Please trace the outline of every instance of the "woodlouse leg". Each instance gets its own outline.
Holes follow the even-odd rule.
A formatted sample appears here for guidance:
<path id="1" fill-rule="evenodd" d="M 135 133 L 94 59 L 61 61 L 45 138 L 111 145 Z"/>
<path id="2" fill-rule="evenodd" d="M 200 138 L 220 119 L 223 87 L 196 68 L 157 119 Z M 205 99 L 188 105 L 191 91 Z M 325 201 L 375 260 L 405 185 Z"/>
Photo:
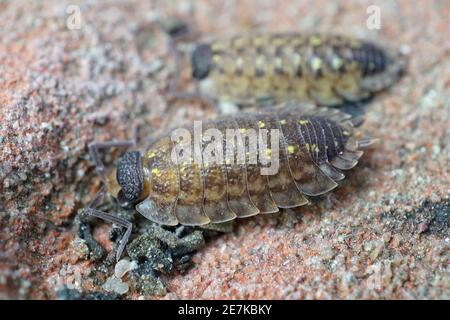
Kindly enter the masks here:
<path id="1" fill-rule="evenodd" d="M 137 138 L 137 126 L 133 126 L 132 139 L 128 140 L 115 141 L 97 142 L 93 142 L 88 145 L 90 155 L 95 164 L 97 173 L 101 176 L 104 177 L 106 173 L 106 169 L 101 159 L 99 151 L 100 149 L 111 148 L 111 147 L 126 148 L 130 147 L 136 144 Z"/>
<path id="2" fill-rule="evenodd" d="M 96 195 L 89 205 L 85 210 L 85 213 L 89 216 L 93 216 L 109 222 L 114 223 L 122 227 L 126 228 L 126 231 L 119 243 L 116 254 L 116 261 L 119 261 L 125 247 L 126 243 L 127 243 L 132 231 L 132 223 L 125 219 L 114 215 L 110 213 L 105 212 L 95 209 L 95 208 L 100 202 L 103 198 L 105 194 L 105 188 L 103 187 Z"/>

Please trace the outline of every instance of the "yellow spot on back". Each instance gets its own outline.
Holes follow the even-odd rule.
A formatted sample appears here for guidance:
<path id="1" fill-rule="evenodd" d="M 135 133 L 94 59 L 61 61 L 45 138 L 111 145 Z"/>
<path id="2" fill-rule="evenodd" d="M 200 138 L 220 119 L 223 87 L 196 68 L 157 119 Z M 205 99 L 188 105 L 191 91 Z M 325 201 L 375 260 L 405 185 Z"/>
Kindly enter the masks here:
<path id="1" fill-rule="evenodd" d="M 334 56 L 336 57 L 333 57 L 332 61 L 332 65 L 333 69 L 337 70 L 338 69 L 343 65 L 343 63 L 342 59 L 339 59 L 341 58 Z"/>
<path id="2" fill-rule="evenodd" d="M 322 65 L 322 60 L 320 58 L 316 57 L 314 57 L 311 62 L 311 66 L 314 71 L 316 71 L 320 69 Z"/>
<path id="3" fill-rule="evenodd" d="M 343 133 L 345 136 L 349 136 L 351 134 L 346 130 L 344 130 Z"/>
<path id="4" fill-rule="evenodd" d="M 260 46 L 263 42 L 263 38 L 260 36 L 256 37 L 254 39 L 254 45 L 256 46 Z"/>
<path id="5" fill-rule="evenodd" d="M 286 124 L 286 120 L 285 119 L 281 119 L 283 120 L 280 120 L 280 124 L 282 125 Z"/>
<path id="6" fill-rule="evenodd" d="M 256 59 L 255 60 L 256 65 L 259 66 L 263 66 L 265 62 L 265 59 L 263 55 L 257 55 Z"/>
<path id="7" fill-rule="evenodd" d="M 276 67 L 281 68 L 282 66 L 282 62 L 283 62 L 281 58 L 276 58 L 274 62 Z"/>
<path id="8" fill-rule="evenodd" d="M 152 175 L 157 176 L 160 174 L 160 170 L 157 168 L 153 168 L 151 171 Z"/>
<path id="9" fill-rule="evenodd" d="M 320 45 L 322 43 L 322 39 L 320 37 L 316 36 L 312 36 L 310 39 L 310 41 L 311 45 L 316 46 Z"/>
<path id="10" fill-rule="evenodd" d="M 265 152 L 266 156 L 266 158 L 270 159 L 272 154 L 272 150 L 269 148 L 267 148 Z"/>
<path id="11" fill-rule="evenodd" d="M 244 133 L 248 130 L 245 128 L 241 128 L 240 131 L 242 133 Z"/>
<path id="12" fill-rule="evenodd" d="M 304 125 L 310 122 L 307 120 L 303 120 L 302 118 L 299 122 L 300 125 Z"/>
<path id="13" fill-rule="evenodd" d="M 258 127 L 260 128 L 264 128 L 265 127 L 265 123 L 262 121 L 258 121 Z"/>
<path id="14" fill-rule="evenodd" d="M 239 48 L 243 47 L 244 43 L 244 39 L 241 37 L 236 37 L 238 38 L 234 39 L 234 46 L 235 48 Z"/>
<path id="15" fill-rule="evenodd" d="M 150 151 L 152 152 L 149 152 L 148 157 L 150 159 L 154 157 L 156 156 L 154 155 L 156 155 L 154 151 Z"/>
<path id="16" fill-rule="evenodd" d="M 293 154 L 295 151 L 295 147 L 292 145 L 288 145 L 288 148 L 287 149 L 289 154 Z"/>
<path id="17" fill-rule="evenodd" d="M 211 45 L 212 52 L 213 51 L 218 51 L 223 49 L 227 46 L 226 45 L 223 41 L 217 41 L 215 42 Z"/>
<path id="18" fill-rule="evenodd" d="M 293 62 L 295 66 L 301 65 L 300 64 L 302 59 L 300 55 L 298 54 L 294 54 L 293 57 Z"/>

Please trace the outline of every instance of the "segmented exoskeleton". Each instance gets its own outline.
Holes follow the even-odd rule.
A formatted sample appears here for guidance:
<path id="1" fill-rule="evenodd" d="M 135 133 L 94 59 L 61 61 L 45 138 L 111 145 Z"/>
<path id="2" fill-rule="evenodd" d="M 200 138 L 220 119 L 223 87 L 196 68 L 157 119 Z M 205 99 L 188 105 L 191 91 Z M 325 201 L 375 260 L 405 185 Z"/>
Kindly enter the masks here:
<path id="1" fill-rule="evenodd" d="M 313 102 L 320 105 L 337 106 L 349 101 L 353 102 L 363 100 L 375 92 L 390 86 L 399 76 L 405 66 L 404 56 L 367 41 L 337 35 L 288 33 L 260 34 L 239 35 L 223 39 L 214 40 L 197 45 L 191 56 L 192 77 L 199 81 L 200 94 L 222 101 L 228 101 L 239 104 L 243 104 L 268 101 L 273 104 L 293 100 Z"/>
<path id="2" fill-rule="evenodd" d="M 290 208 L 308 204 L 308 196 L 318 196 L 335 188 L 344 177 L 342 171 L 353 168 L 363 153 L 360 149 L 369 145 L 373 140 L 361 137 L 354 129 L 363 122 L 335 109 L 299 105 L 292 102 L 273 109 L 254 113 L 244 113 L 203 122 L 199 139 L 186 140 L 174 139 L 171 132 L 166 133 L 146 145 L 136 146 L 122 156 L 114 170 L 105 177 L 108 193 L 124 207 L 131 206 L 151 221 L 165 225 L 189 225 L 193 226 L 224 222 L 257 214 L 278 212 L 279 208 Z M 245 146 L 244 162 L 230 161 L 225 156 L 222 162 L 208 162 L 202 157 L 199 162 L 191 158 L 181 161 L 179 153 L 172 151 L 185 144 L 204 152 L 211 142 L 205 138 L 208 129 L 216 129 L 225 141 L 226 129 L 234 129 L 236 145 Z M 250 140 L 243 134 L 250 130 L 260 133 L 264 129 L 268 136 L 263 150 L 258 150 L 259 154 L 266 155 L 271 161 L 278 160 L 278 169 L 274 174 L 262 175 L 263 162 L 250 162 Z M 120 224 L 128 229 L 118 250 L 118 258 L 132 229 L 130 223 L 111 214 L 88 208 L 89 214 Z M 228 139 L 217 150 L 225 152 Z M 275 145 L 280 145 L 275 160 L 273 151 Z M 235 160 L 238 156 L 237 148 L 230 153 Z M 194 133 L 195 127 L 186 127 L 187 132 Z M 97 147 L 94 143 L 90 150 L 95 151 Z M 93 158 L 98 159 L 94 151 Z M 279 135 L 272 139 L 274 133 Z M 124 142 L 123 146 L 131 145 Z"/>

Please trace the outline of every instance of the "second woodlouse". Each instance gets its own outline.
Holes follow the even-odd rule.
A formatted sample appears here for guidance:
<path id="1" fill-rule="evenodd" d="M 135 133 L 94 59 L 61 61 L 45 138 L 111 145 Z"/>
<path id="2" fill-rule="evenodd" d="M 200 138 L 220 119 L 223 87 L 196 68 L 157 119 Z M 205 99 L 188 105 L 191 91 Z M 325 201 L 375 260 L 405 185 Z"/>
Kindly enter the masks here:
<path id="1" fill-rule="evenodd" d="M 274 141 L 279 145 L 278 170 L 272 175 L 261 175 L 261 163 L 249 162 L 250 152 L 245 152 L 245 159 L 243 163 L 223 161 L 219 163 L 207 162 L 203 159 L 198 162 L 174 162 L 172 157 L 174 148 L 184 142 L 174 140 L 170 132 L 162 135 L 150 143 L 137 145 L 132 141 L 93 143 L 89 147 L 99 173 L 104 177 L 107 192 L 124 207 L 132 207 L 149 220 L 164 225 L 204 225 L 210 223 L 220 223 L 261 213 L 273 213 L 282 208 L 290 208 L 308 204 L 307 197 L 321 195 L 335 188 L 345 175 L 340 171 L 353 168 L 363 153 L 360 149 L 372 143 L 371 139 L 363 138 L 354 129 L 363 122 L 335 109 L 300 106 L 292 101 L 275 109 L 224 117 L 203 123 L 200 139 L 195 142 L 200 151 L 204 151 L 207 147 L 205 140 L 206 130 L 213 128 L 224 134 L 228 128 L 241 133 L 252 129 L 259 132 L 264 128 L 271 135 L 272 129 L 278 129 L 279 135 L 273 140 L 269 138 L 262 154 L 273 155 Z M 131 233 L 132 225 L 125 219 L 94 209 L 101 198 L 97 197 L 86 210 L 88 214 L 101 218 L 127 228 L 117 251 L 118 260 Z M 107 174 L 98 156 L 98 149 L 112 146 L 134 147 L 120 158 L 116 168 Z M 235 141 L 249 150 L 249 141 L 238 134 Z M 237 150 L 233 149 L 232 156 L 237 157 Z M 193 132 L 195 128 L 187 127 L 188 132 Z"/>
<path id="2" fill-rule="evenodd" d="M 295 99 L 302 102 L 311 102 L 326 106 L 336 106 L 348 102 L 358 102 L 367 98 L 373 93 L 386 88 L 396 81 L 405 67 L 405 59 L 401 54 L 367 41 L 338 35 L 289 33 L 261 33 L 238 35 L 227 38 L 220 38 L 198 44 L 191 55 L 192 77 L 198 81 L 200 94 L 221 101 L 227 101 L 241 105 L 258 103 L 268 101 L 272 104 L 284 102 Z"/>

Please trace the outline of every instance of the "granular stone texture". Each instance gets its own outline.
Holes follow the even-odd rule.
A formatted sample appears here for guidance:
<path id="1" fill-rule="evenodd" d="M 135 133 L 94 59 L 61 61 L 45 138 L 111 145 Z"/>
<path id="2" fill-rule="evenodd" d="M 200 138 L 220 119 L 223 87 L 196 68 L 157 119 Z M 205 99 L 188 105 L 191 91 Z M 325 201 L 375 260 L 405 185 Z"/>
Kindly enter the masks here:
<path id="1" fill-rule="evenodd" d="M 122 278 L 129 287 L 120 297 L 129 299 L 152 298 L 156 294 L 168 299 L 202 298 L 353 299 L 371 298 L 422 299 L 450 298 L 449 170 L 450 112 L 450 7 L 447 1 L 274 1 L 195 1 L 191 9 L 189 1 L 18 1 L 0 2 L 0 298 L 69 299 L 117 297 L 101 288 L 114 273 L 114 263 L 99 265 L 102 249 L 94 260 L 87 241 L 78 236 L 75 215 L 91 200 L 101 184 L 87 152 L 88 142 L 128 138 L 133 124 L 140 123 L 142 137 L 165 127 L 194 119 L 210 117 L 214 111 L 195 101 L 181 101 L 170 109 L 166 100 L 173 61 L 168 45 L 169 37 L 161 28 L 178 16 L 204 37 L 254 30 L 278 31 L 290 30 L 346 33 L 399 47 L 410 53 L 408 67 L 402 79 L 390 89 L 378 95 L 366 108 L 366 122 L 363 127 L 369 134 L 380 138 L 380 142 L 364 155 L 360 163 L 335 192 L 315 200 L 314 205 L 274 215 L 240 220 L 233 232 L 211 238 L 193 257 L 193 266 L 186 271 L 153 277 L 153 268 L 143 263 Z M 381 30 L 369 30 L 366 26 L 367 6 L 378 5 L 381 11 Z M 112 250 L 108 224 L 99 224 L 92 235 L 105 251 Z M 81 15 L 79 29 L 74 23 L 71 4 L 77 6 Z M 135 272 L 148 268 L 148 282 Z M 107 154 L 105 161 L 111 164 L 118 151 Z"/>

